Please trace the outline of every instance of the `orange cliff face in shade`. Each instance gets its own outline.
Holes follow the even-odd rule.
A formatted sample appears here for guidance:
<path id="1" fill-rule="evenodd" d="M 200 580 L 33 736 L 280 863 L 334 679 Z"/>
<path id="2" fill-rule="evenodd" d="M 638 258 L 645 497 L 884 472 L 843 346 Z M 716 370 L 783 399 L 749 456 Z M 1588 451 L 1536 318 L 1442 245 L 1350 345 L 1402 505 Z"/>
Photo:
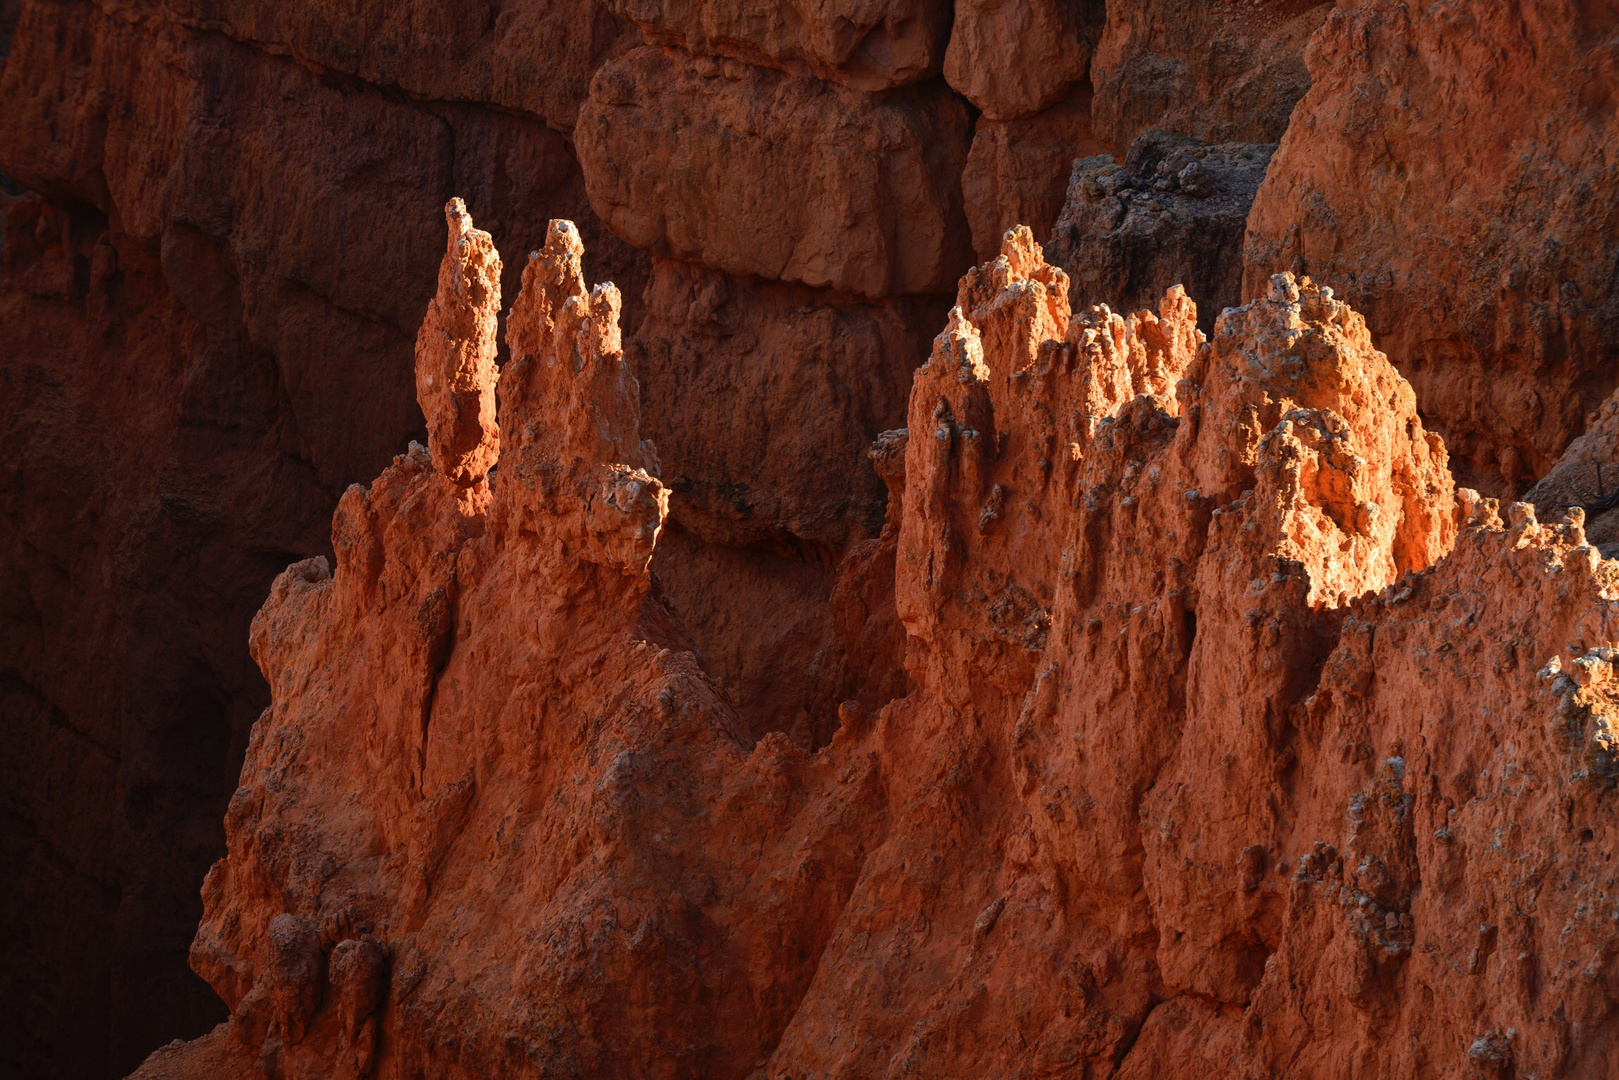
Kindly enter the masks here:
<path id="1" fill-rule="evenodd" d="M 524 271 L 498 380 L 500 451 L 483 500 L 459 495 L 468 439 L 403 454 L 368 488 L 350 488 L 334 517 L 335 571 L 316 558 L 283 572 L 253 626 L 253 652 L 273 687 L 226 819 L 229 851 L 209 875 L 192 961 L 233 1010 L 227 1029 L 153 1056 L 141 1075 L 424 1076 L 911 1077 L 1289 1075 L 1596 1075 L 1617 1064 L 1604 1031 L 1619 984 L 1610 917 L 1616 902 L 1613 738 L 1619 573 L 1585 543 L 1579 514 L 1553 525 L 1453 486 L 1443 445 L 1418 419 L 1413 395 L 1352 310 L 1312 282 L 1278 274 L 1264 298 L 1223 313 L 1206 341 L 1185 293 L 1171 289 L 1156 312 L 1070 311 L 1068 281 L 1021 228 L 960 283 L 956 305 L 912 387 L 907 428 L 883 434 L 871 455 L 891 494 L 882 535 L 850 549 L 833 600 L 840 634 L 888 691 L 845 701 L 832 740 L 812 753 L 777 732 L 755 739 L 659 591 L 657 550 L 669 503 L 619 343 L 616 289 L 584 286 L 578 232 L 558 220 Z M 417 369 L 480 353 L 485 320 L 442 320 L 483 242 L 451 209 L 452 238 Z M 457 399 L 422 394 L 430 431 L 467 431 Z M 485 401 L 495 373 L 472 363 L 462 401 Z"/>

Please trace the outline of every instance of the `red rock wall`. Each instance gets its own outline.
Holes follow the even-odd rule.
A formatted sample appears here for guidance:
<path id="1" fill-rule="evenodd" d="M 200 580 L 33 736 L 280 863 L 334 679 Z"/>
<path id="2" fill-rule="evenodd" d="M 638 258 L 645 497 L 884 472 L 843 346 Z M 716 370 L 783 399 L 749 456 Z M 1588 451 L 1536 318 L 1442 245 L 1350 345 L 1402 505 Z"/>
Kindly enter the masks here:
<path id="1" fill-rule="evenodd" d="M 1599 1073 L 1607 1062 L 1606 947 L 1587 919 L 1605 883 L 1604 577 L 1573 525 L 1501 524 L 1467 491 L 1454 514 L 1443 432 L 1463 480 L 1504 495 L 1546 475 L 1533 500 L 1549 519 L 1594 477 L 1608 424 L 1552 467 L 1603 395 L 1613 195 L 1606 184 L 1613 21 L 1601 5 L 1358 5 L 1066 0 L 703 3 L 573 0 L 272 5 L 231 0 L 0 0 L 0 199 L 7 210 L 0 359 L 11 460 L 0 517 L 0 843 L 26 885 L 0 901 L 0 1072 L 121 1076 L 149 1048 L 223 1015 L 185 965 L 203 870 L 229 843 L 191 959 L 235 1012 L 229 1028 L 153 1058 L 156 1075 L 411 1073 L 1138 1075 L 1181 1061 L 1244 1074 Z M 1138 258 L 1053 236 L 1076 158 L 1124 153 L 1151 127 L 1210 141 L 1283 142 L 1249 222 L 1247 249 L 1142 218 Z M 1173 266 L 1205 313 L 1174 292 L 1156 316 L 1089 309 L 1100 298 L 1156 304 Z M 1580 897 L 1551 899 L 1511 862 L 1572 867 Z M 1526 744 L 1502 718 L 1557 700 L 1547 742 Z M 1271 281 L 1274 270 L 1312 273 L 1366 313 L 1372 329 L 1315 285 Z M 457 195 L 489 239 L 454 213 L 450 259 L 438 212 Z M 1560 648 L 1567 678 L 1524 682 Z M 1074 283 L 1035 253 L 1050 238 Z"/>
<path id="2" fill-rule="evenodd" d="M 1333 282 L 1367 317 L 1378 340 L 1418 390 L 1425 417 L 1445 435 L 1467 480 L 1495 494 L 1517 494 L 1547 471 L 1615 385 L 1614 362 L 1619 332 L 1614 252 L 1619 233 L 1615 113 L 1619 17 L 1612 5 L 1549 0 L 1422 5 L 1377 2 L 1333 11 L 1305 52 L 1313 84 L 1294 117 L 1249 219 L 1247 287 L 1284 268 Z"/>

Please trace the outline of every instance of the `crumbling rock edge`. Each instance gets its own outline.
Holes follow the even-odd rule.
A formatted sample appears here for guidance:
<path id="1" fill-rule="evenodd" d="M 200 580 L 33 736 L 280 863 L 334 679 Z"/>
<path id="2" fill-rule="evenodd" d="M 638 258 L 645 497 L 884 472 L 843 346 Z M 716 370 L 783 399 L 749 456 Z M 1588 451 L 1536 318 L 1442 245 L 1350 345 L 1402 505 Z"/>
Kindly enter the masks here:
<path id="1" fill-rule="evenodd" d="M 559 221 L 528 265 L 506 331 L 513 360 L 496 376 L 485 359 L 500 298 L 492 246 L 450 206 L 451 240 L 416 362 L 431 439 L 343 498 L 332 527 L 338 565 L 308 559 L 282 573 L 253 627 L 253 652 L 273 688 L 227 816 L 228 853 L 209 875 L 192 962 L 233 1009 L 228 1030 L 154 1056 L 142 1075 L 219 1075 L 203 1053 L 275 1076 L 568 1075 L 768 1076 L 1259 1075 L 1594 1075 L 1613 1068 L 1619 1046 L 1603 1035 L 1619 986 L 1612 927 L 1619 572 L 1586 541 L 1578 509 L 1554 522 L 1454 487 L 1443 442 L 1422 427 L 1412 390 L 1330 288 L 1278 274 L 1263 299 L 1223 312 L 1206 340 L 1185 292 L 1171 288 L 1156 312 L 1070 311 L 1068 276 L 1045 262 L 1028 229 L 1009 231 L 998 258 L 970 271 L 911 393 L 907 428 L 880 437 L 871 455 L 891 494 L 881 537 L 852 548 L 834 598 L 842 630 L 900 697 L 845 704 L 832 742 L 812 753 L 778 732 L 757 738 L 699 663 L 651 583 L 668 502 L 618 337 L 616 289 L 584 287 L 577 231 Z"/>

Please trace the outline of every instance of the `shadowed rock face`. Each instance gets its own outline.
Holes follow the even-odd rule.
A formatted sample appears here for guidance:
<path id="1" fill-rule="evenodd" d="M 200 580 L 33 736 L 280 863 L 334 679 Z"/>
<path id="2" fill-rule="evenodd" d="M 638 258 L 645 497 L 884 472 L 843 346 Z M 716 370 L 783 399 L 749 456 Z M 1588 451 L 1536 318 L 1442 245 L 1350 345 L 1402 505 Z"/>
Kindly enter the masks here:
<path id="1" fill-rule="evenodd" d="M 1066 199 L 1069 177 L 1075 160 L 1103 154 L 1107 147 L 1094 137 L 1091 124 L 1092 98 L 1088 84 L 1081 84 L 1067 98 L 1033 116 L 1003 121 L 980 117 L 975 126 L 973 140 L 961 181 L 975 249 L 981 260 L 994 257 L 1007 230 L 1021 224 L 1030 227 L 1039 243 L 1048 240 Z"/>
<path id="2" fill-rule="evenodd" d="M 1103 302 L 1128 310 L 1150 303 L 1173 285 L 1182 285 L 1202 311 L 1200 327 L 1211 331 L 1218 312 L 1241 303 L 1243 244 L 1248 213 L 1276 147 L 1268 144 L 1229 143 L 1213 145 L 1160 130 L 1148 130 L 1133 142 L 1122 166 L 1105 154 L 1075 160 L 1065 203 L 1046 244 L 1045 257 L 1068 272 L 1073 304 Z"/>
<path id="3" fill-rule="evenodd" d="M 652 42 L 682 47 L 690 53 L 731 57 L 762 66 L 806 71 L 822 79 L 867 91 L 879 91 L 924 80 L 939 73 L 949 32 L 950 5 L 942 0 L 762 0 L 604 0 L 604 5 L 623 18 L 634 22 Z"/>
<path id="4" fill-rule="evenodd" d="M 692 261 L 732 273 L 799 282 L 872 297 L 945 291 L 971 258 L 959 182 L 970 136 L 966 109 L 940 83 L 876 96 L 732 61 L 700 60 L 643 47 L 599 72 L 575 134 L 592 202 L 616 234 L 653 254 Z"/>
<path id="5" fill-rule="evenodd" d="M 17 13 L 0 87 L 0 169 L 7 175 L 4 277 L 0 287 L 0 422 L 10 462 L 0 482 L 0 835 L 8 886 L 0 902 L 0 1074 L 47 1077 L 121 1076 L 159 1043 L 204 1032 L 224 1015 L 214 993 L 186 967 L 202 876 L 224 848 L 220 824 L 252 722 L 269 693 L 245 649 L 247 626 L 269 583 L 289 559 L 327 550 L 330 512 L 346 483 L 374 475 L 403 441 L 426 435 L 415 401 L 410 357 L 446 238 L 428 214 L 458 191 L 516 249 L 538 244 L 552 213 L 577 218 L 639 305 L 637 256 L 598 231 L 567 139 L 537 118 L 449 101 L 414 100 L 170 21 L 155 10 L 115 17 L 88 3 L 27 4 Z"/>
<path id="6" fill-rule="evenodd" d="M 1214 142 L 1277 142 L 1288 127 L 1293 106 L 1311 86 L 1311 76 L 1303 60 L 1304 47 L 1335 5 L 1324 0 L 1267 0 L 1222 6 L 1218 14 L 1196 0 L 1140 0 L 1127 3 L 1110 2 L 1090 73 L 1096 90 L 1095 128 L 1098 136 L 1121 152 L 1143 130 L 1155 127 Z"/>

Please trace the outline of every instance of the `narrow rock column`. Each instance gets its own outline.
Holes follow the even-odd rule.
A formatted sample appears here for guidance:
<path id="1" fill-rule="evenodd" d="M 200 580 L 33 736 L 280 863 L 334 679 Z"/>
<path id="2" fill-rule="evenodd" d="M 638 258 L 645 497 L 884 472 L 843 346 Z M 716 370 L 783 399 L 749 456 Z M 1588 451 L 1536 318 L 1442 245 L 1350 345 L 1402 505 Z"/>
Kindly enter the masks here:
<path id="1" fill-rule="evenodd" d="M 418 335 L 415 356 L 417 396 L 426 418 L 431 455 L 436 469 L 459 490 L 480 489 L 499 455 L 499 430 L 496 420 L 494 385 L 498 374 L 495 364 L 502 264 L 489 233 L 475 229 L 462 199 L 452 197 L 445 209 L 449 232 L 446 252 L 440 266 L 438 288 Z"/>

